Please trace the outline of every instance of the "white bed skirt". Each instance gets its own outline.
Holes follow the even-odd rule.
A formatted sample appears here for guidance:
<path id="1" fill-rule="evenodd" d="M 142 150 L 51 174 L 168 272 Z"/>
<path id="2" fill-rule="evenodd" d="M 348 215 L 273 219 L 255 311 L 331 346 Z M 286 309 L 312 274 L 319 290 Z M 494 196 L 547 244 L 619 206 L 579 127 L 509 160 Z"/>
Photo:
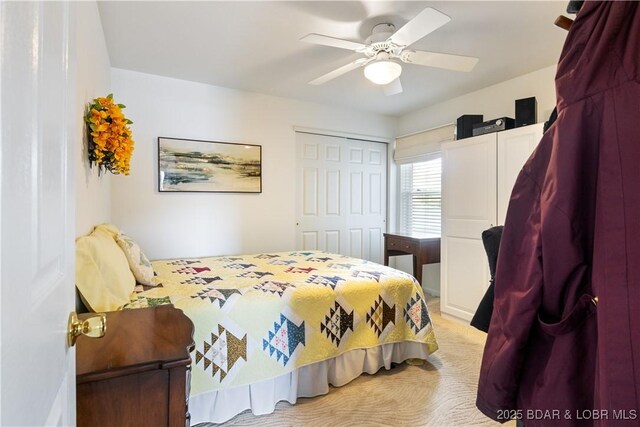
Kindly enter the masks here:
<path id="1" fill-rule="evenodd" d="M 272 413 L 277 402 L 285 400 L 292 404 L 296 403 L 298 397 L 311 397 L 329 393 L 329 385 L 343 386 L 364 373 L 373 374 L 383 367 L 390 369 L 392 363 L 401 363 L 410 358 L 426 359 L 429 353 L 426 344 L 415 342 L 389 343 L 367 349 L 356 349 L 331 359 L 302 367 L 292 372 L 275 378 L 244 386 L 192 395 L 189 401 L 189 409 L 192 425 L 205 422 L 220 423 L 227 421 L 243 411 L 250 409 L 254 415 L 262 415 Z"/>

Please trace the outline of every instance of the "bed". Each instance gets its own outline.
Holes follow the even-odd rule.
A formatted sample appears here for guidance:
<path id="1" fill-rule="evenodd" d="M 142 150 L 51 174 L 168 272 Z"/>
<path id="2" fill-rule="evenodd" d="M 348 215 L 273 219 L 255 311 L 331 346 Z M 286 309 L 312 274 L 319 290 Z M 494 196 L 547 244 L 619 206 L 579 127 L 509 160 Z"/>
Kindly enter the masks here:
<path id="1" fill-rule="evenodd" d="M 137 291 L 125 309 L 171 304 L 180 309 L 194 322 L 196 348 L 192 355 L 191 388 L 189 405 L 192 423 L 223 422 L 250 408 L 255 415 L 273 412 L 276 402 L 283 400 L 295 403 L 298 397 L 308 397 L 328 393 L 329 385 L 342 386 L 365 372 L 372 373 L 412 358 L 425 359 L 437 346 L 423 292 L 414 278 L 404 272 L 359 259 L 319 251 L 297 251 L 250 255 L 153 261 L 158 287 Z"/>
<path id="2" fill-rule="evenodd" d="M 400 271 L 363 260 L 319 251 L 303 251 L 203 258 L 162 260 L 150 263 L 137 243 L 112 224 L 99 224 L 87 235 L 76 238 L 76 285 L 82 303 L 92 311 L 98 312 L 172 304 L 183 311 L 194 323 L 196 348 L 192 355 L 189 408 L 192 423 L 223 422 L 248 409 L 257 415 L 274 412 L 276 403 L 282 400 L 295 403 L 298 397 L 309 397 L 327 393 L 330 385 L 342 386 L 365 372 L 371 374 L 410 359 L 426 359 L 437 347 L 423 291 L 413 277 Z M 136 286 L 136 282 L 145 283 L 148 287 Z"/>

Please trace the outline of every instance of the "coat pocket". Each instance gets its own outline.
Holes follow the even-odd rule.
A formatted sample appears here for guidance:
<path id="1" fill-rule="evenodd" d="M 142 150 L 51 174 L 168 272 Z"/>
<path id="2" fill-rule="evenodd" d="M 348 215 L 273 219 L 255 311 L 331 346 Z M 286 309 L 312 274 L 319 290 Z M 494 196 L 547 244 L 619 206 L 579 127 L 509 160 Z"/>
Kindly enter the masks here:
<path id="1" fill-rule="evenodd" d="M 559 321 L 554 323 L 548 323 L 542 320 L 539 313 L 538 316 L 538 321 L 543 332 L 552 336 L 558 336 L 566 334 L 575 330 L 590 316 L 596 312 L 597 304 L 595 299 L 592 295 L 584 294 L 579 299 L 570 312 Z"/>

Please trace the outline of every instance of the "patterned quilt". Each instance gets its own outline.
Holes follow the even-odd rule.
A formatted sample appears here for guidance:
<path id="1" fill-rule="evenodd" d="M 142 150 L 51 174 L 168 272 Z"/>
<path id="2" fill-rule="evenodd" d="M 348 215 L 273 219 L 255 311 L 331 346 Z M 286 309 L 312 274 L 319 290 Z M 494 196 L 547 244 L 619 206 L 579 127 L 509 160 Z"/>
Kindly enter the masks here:
<path id="1" fill-rule="evenodd" d="M 422 289 L 410 275 L 388 267 L 362 260 L 323 252 L 310 251 L 189 259 L 164 260 L 152 262 L 160 286 L 137 294 L 125 308 L 136 308 L 171 303 L 191 318 L 195 326 L 191 393 L 195 395 L 203 392 L 249 384 L 282 375 L 303 366 L 331 358 L 353 349 L 374 347 L 386 343 L 412 341 L 424 343 L 431 354 L 437 347 Z"/>

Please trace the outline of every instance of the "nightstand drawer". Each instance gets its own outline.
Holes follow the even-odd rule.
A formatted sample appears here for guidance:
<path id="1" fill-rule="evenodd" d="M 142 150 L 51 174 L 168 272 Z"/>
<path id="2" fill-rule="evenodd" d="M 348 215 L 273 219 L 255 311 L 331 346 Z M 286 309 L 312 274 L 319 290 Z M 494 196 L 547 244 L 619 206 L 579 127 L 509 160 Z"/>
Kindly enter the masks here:
<path id="1" fill-rule="evenodd" d="M 387 238 L 386 243 L 388 250 L 396 250 L 411 253 L 417 251 L 418 247 L 417 242 L 407 239 L 400 238 L 394 237 L 390 237 L 392 238 Z"/>

